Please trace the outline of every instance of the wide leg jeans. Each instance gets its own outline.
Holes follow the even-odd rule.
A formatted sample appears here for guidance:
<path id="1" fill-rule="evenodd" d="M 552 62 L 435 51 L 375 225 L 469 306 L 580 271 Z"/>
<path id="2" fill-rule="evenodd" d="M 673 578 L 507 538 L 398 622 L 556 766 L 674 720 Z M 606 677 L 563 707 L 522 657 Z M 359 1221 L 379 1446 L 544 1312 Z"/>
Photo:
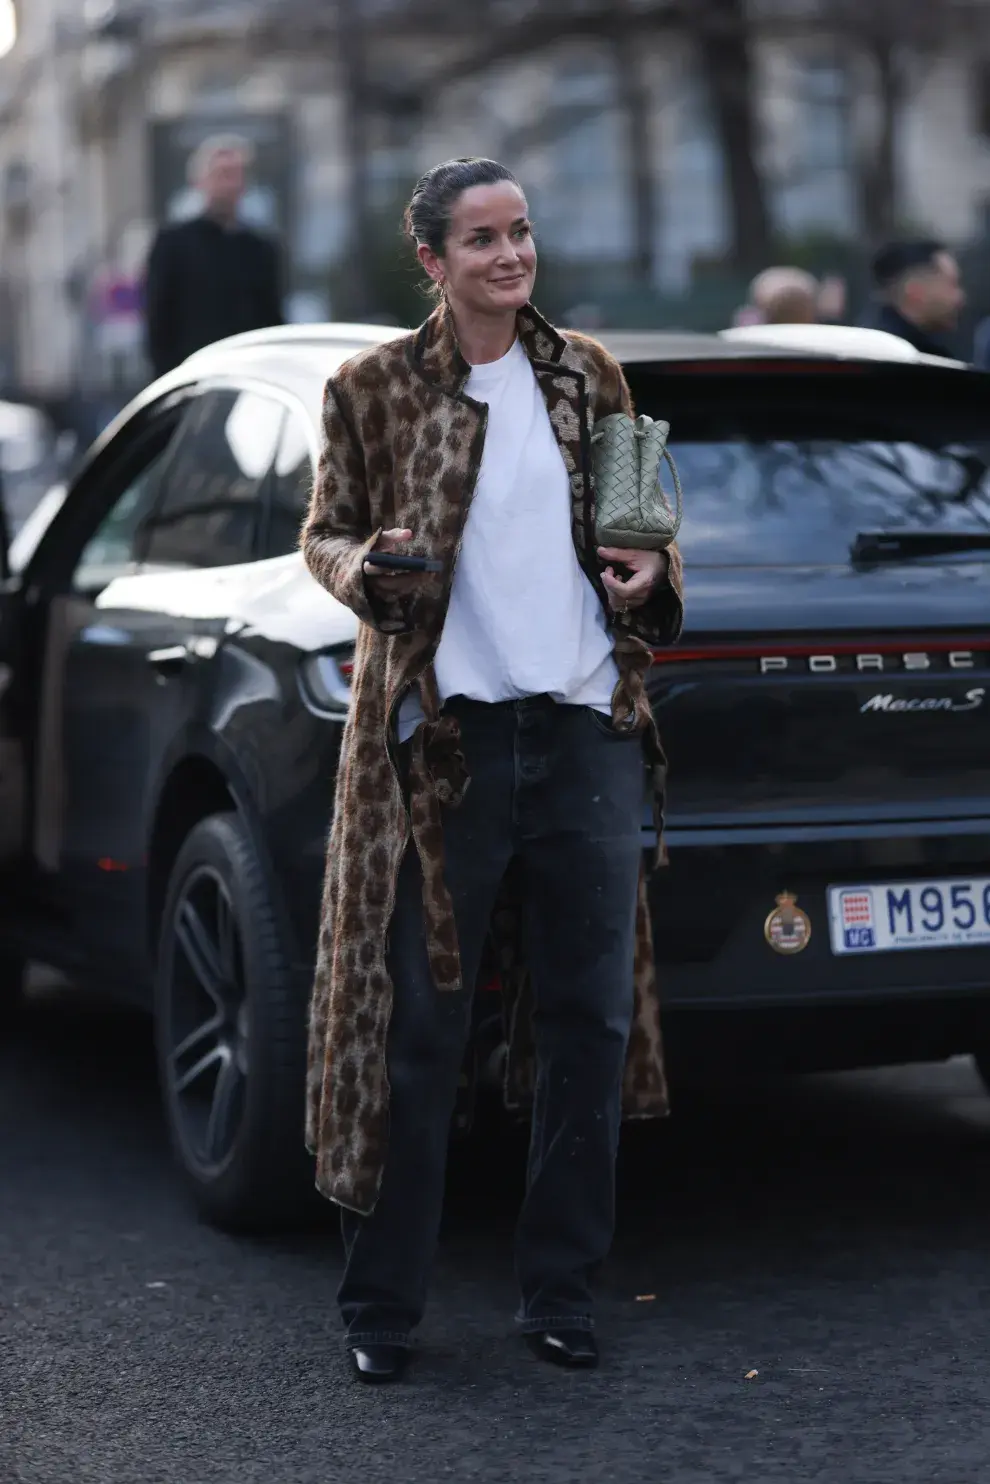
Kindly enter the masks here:
<path id="1" fill-rule="evenodd" d="M 453 901 L 465 990 L 439 993 L 431 978 L 424 934 L 421 873 L 415 848 L 408 849 L 400 873 L 388 946 L 394 1001 L 387 1043 L 390 1114 L 389 1143 L 379 1200 L 370 1216 L 342 1212 L 346 1267 L 338 1298 L 350 1345 L 384 1342 L 406 1344 L 422 1316 L 440 1223 L 449 1130 L 471 1019 L 471 1001 L 498 888 L 511 860 L 520 872 L 524 906 L 525 949 L 532 976 L 536 1079 L 526 1194 L 517 1227 L 515 1249 L 522 1329 L 593 1328 L 590 1275 L 607 1253 L 613 1232 L 621 1085 L 632 1010 L 637 883 L 640 868 L 644 769 L 640 740 L 616 733 L 608 718 L 586 707 L 561 705 L 541 696 L 493 705 L 454 697 L 445 708 L 458 716 L 471 783 L 461 806 L 444 811 L 445 876 Z"/>

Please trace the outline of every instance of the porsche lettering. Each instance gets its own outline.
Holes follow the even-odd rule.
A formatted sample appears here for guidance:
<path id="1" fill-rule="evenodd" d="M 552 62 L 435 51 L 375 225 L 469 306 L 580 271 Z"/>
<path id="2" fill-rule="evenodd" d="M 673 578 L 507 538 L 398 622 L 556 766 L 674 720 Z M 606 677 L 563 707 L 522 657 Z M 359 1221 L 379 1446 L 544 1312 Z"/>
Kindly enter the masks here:
<path id="1" fill-rule="evenodd" d="M 824 652 L 799 656 L 768 655 L 759 658 L 760 674 L 790 673 L 833 674 L 848 669 L 860 673 L 887 673 L 897 671 L 918 673 L 941 668 L 957 671 L 972 669 L 975 664 L 974 651 L 958 650 L 935 655 L 922 651 L 907 651 L 895 654 L 872 653 L 868 652 L 841 656 Z"/>

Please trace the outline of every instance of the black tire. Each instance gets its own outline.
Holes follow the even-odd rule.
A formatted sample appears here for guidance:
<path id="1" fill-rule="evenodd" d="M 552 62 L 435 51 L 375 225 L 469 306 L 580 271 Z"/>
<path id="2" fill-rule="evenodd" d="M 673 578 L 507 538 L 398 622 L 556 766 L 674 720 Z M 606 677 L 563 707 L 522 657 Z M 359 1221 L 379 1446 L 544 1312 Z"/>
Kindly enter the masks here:
<path id="1" fill-rule="evenodd" d="M 303 1145 L 306 1000 L 290 969 L 291 960 L 268 878 L 244 822 L 234 813 L 206 817 L 190 832 L 172 868 L 161 924 L 155 994 L 155 1030 L 160 1080 L 171 1145 L 179 1170 L 201 1216 L 211 1224 L 229 1231 L 268 1231 L 296 1224 L 312 1199 L 312 1167 Z"/>
<path id="2" fill-rule="evenodd" d="M 0 945 L 0 1033 L 7 1035 L 15 1031 L 22 1021 L 25 1005 L 25 991 L 27 975 L 27 963 L 18 953 Z"/>

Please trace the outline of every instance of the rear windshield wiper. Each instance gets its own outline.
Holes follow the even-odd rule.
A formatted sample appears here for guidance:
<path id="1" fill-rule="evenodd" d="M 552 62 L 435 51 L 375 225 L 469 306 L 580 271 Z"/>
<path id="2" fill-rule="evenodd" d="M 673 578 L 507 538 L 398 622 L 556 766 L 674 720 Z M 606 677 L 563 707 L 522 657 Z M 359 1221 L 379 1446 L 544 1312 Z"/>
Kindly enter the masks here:
<path id="1" fill-rule="evenodd" d="M 956 552 L 990 550 L 990 531 L 981 532 L 927 531 L 910 530 L 901 532 L 893 531 L 859 532 L 850 546 L 850 556 L 853 563 L 878 563 L 949 554 Z"/>

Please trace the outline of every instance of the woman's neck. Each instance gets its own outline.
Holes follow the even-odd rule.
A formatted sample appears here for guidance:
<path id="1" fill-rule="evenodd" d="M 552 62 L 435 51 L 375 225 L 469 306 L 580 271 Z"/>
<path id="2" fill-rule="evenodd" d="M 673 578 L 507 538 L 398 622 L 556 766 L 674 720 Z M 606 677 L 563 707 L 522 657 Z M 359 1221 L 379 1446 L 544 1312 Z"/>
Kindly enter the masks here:
<path id="1" fill-rule="evenodd" d="M 458 345 L 465 360 L 471 366 L 488 364 L 499 360 L 511 349 L 516 337 L 516 315 L 514 311 L 503 316 L 480 316 L 464 315 L 451 308 Z"/>

